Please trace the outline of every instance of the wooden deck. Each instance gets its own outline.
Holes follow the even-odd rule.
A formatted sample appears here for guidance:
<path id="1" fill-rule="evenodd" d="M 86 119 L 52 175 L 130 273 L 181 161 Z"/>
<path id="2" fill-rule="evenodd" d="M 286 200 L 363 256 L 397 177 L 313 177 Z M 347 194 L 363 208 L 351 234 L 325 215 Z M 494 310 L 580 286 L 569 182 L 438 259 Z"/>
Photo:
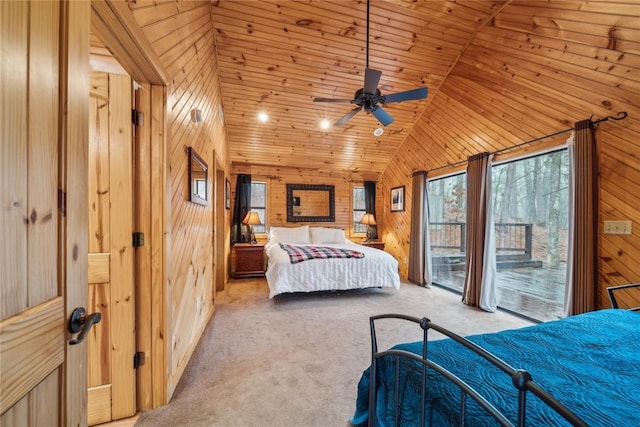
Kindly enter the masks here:
<path id="1" fill-rule="evenodd" d="M 496 284 L 499 307 L 537 321 L 546 321 L 561 318 L 563 310 L 566 268 L 566 263 L 562 263 L 557 267 L 550 267 L 544 265 L 540 268 L 527 267 L 523 268 L 501 269 L 497 271 Z M 432 282 L 436 284 L 452 290 L 461 294 L 465 274 L 464 270 L 460 271 L 439 272 Z"/>

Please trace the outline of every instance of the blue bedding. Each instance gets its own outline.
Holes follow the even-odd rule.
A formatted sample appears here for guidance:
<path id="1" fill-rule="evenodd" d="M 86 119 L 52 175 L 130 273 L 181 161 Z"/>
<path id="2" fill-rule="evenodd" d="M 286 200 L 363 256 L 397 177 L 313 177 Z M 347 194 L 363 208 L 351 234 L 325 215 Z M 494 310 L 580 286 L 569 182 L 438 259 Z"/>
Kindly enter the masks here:
<path id="1" fill-rule="evenodd" d="M 591 426 L 640 425 L 640 313 L 624 310 L 607 309 L 583 314 L 520 329 L 466 337 L 516 369 L 525 369 L 531 373 L 533 380 Z M 449 338 L 428 343 L 428 357 L 468 383 L 516 425 L 517 419 L 517 392 L 510 377 L 474 353 Z M 398 369 L 400 377 L 397 397 L 395 393 L 396 357 L 387 356 L 378 361 L 377 417 L 379 426 L 418 426 L 420 422 L 420 399 L 421 369 L 414 361 L 401 361 Z M 458 389 L 429 370 L 427 378 L 427 394 L 425 412 L 428 425 L 435 426 L 459 425 L 459 413 L 460 393 Z M 533 394 L 527 392 L 527 426 L 569 425 L 566 421 L 549 408 Z M 354 426 L 366 422 L 368 417 L 369 373 L 367 368 L 359 382 L 355 413 L 350 421 Z M 468 397 L 465 426 L 493 426 L 497 423 L 474 401 Z M 399 344 L 395 348 L 421 354 L 422 342 Z"/>

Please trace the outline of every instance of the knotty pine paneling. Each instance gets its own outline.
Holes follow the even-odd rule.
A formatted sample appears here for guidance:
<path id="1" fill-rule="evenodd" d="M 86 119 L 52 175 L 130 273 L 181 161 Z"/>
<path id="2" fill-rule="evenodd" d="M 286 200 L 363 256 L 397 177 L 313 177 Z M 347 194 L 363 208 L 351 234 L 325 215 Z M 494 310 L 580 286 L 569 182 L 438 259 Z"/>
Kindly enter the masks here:
<path id="1" fill-rule="evenodd" d="M 213 229 L 214 225 L 213 194 L 214 165 L 218 162 L 228 171 L 229 159 L 226 133 L 218 110 L 222 102 L 218 77 L 213 34 L 208 2 L 142 2 L 128 3 L 133 15 L 172 79 L 168 94 L 168 110 L 167 185 L 170 217 L 167 218 L 167 237 L 168 243 L 167 266 L 169 291 L 167 312 L 169 329 L 166 336 L 170 341 L 168 357 L 168 396 L 172 394 L 201 335 L 214 310 L 214 269 Z M 209 166 L 209 206 L 202 206 L 188 202 L 188 147 L 193 147 Z M 201 123 L 192 123 L 191 110 L 195 108 L 200 109 L 205 120 Z M 219 267 L 228 272 L 228 264 Z M 228 224 L 228 217 L 223 223 Z"/>
<path id="2" fill-rule="evenodd" d="M 232 164 L 231 192 L 232 192 L 231 210 L 233 214 L 237 174 L 252 174 L 252 181 L 267 182 L 267 228 L 274 226 L 294 227 L 303 225 L 339 228 L 344 230 L 347 237 L 355 241 L 364 240 L 364 234 L 351 234 L 352 190 L 353 185 L 363 185 L 364 180 L 379 181 L 379 174 L 369 172 L 365 173 L 331 172 L 308 168 L 295 168 L 256 166 L 237 164 Z M 335 222 L 287 222 L 286 198 L 287 194 L 286 184 L 335 185 Z M 383 197 L 381 185 L 376 185 L 376 221 L 381 224 L 383 219 Z M 257 235 L 258 240 L 266 240 L 266 235 Z M 379 235 L 383 227 L 379 226 Z"/>
<path id="3" fill-rule="evenodd" d="M 211 4 L 224 100 L 227 131 L 231 142 L 231 156 L 236 162 L 260 165 L 278 164 L 289 167 L 305 166 L 310 161 L 322 164 L 329 170 L 366 171 L 381 172 L 408 134 L 430 99 L 390 104 L 384 107 L 395 119 L 381 137 L 372 137 L 373 130 L 380 125 L 370 114 L 362 111 L 344 126 L 322 131 L 318 127 L 322 118 L 334 122 L 351 110 L 349 104 L 312 102 L 314 97 L 351 99 L 355 91 L 361 88 L 366 60 L 366 4 L 359 1 L 312 1 L 215 2 Z M 455 2 L 424 2 L 419 4 L 397 1 L 376 1 L 371 4 L 370 19 L 369 67 L 383 71 L 379 87 L 383 95 L 425 86 L 434 94 L 476 30 L 498 11 L 504 2 Z M 255 121 L 258 110 L 265 110 L 271 117 L 267 125 Z"/>
<path id="4" fill-rule="evenodd" d="M 424 85 L 430 89 L 428 99 L 384 106 L 396 119 L 379 138 L 371 135 L 379 123 L 368 113 L 361 112 L 343 127 L 321 131 L 319 119 L 337 120 L 352 107 L 348 104 L 312 103 L 314 96 L 350 99 L 361 86 L 365 64 L 365 3 L 361 1 L 200 1 L 140 0 L 126 3 L 171 77 L 168 98 L 167 212 L 167 267 L 171 306 L 169 310 L 170 370 L 169 390 L 173 390 L 213 306 L 211 287 L 213 207 L 200 207 L 187 202 L 186 147 L 194 146 L 212 168 L 218 160 L 235 189 L 235 173 L 269 174 L 270 225 L 298 225 L 286 223 L 285 186 L 286 182 L 336 184 L 336 222 L 332 225 L 349 229 L 351 181 L 360 181 L 364 173 L 378 181 L 378 223 L 387 250 L 400 260 L 401 274 L 406 278 L 412 172 L 458 162 L 477 152 L 497 150 L 571 127 L 579 120 L 627 111 L 630 117 L 623 121 L 602 123 L 597 132 L 600 161 L 600 219 L 633 219 L 633 236 L 600 235 L 600 306 L 606 306 L 605 285 L 640 281 L 638 262 L 640 223 L 637 205 L 639 160 L 640 38 L 637 4 L 617 1 L 565 1 L 561 2 L 472 0 L 415 2 L 375 0 L 371 8 L 370 66 L 384 72 L 379 86 L 383 94 Z M 390 213 L 388 195 L 391 188 L 405 184 L 406 211 Z M 192 107 L 201 109 L 206 121 L 196 125 L 189 120 Z M 254 118 L 260 109 L 272 116 L 267 124 L 258 123 Z M 199 297 L 204 298 L 202 313 L 188 319 Z M 225 210 L 225 223 L 229 225 L 232 210 Z M 534 145 L 548 147 L 548 140 Z M 531 152 L 531 145 L 520 152 Z"/>
<path id="5" fill-rule="evenodd" d="M 592 117 L 600 117 L 626 111 L 630 117 L 620 122 L 610 121 L 599 124 L 596 134 L 599 159 L 600 230 L 598 307 L 609 307 L 606 286 L 640 281 L 640 267 L 634 260 L 640 256 L 640 175 L 640 143 L 637 136 L 640 131 L 640 58 L 636 55 L 639 20 L 623 5 L 615 5 L 602 17 L 593 13 L 593 7 L 603 3 L 564 2 L 548 7 L 538 2 L 520 2 L 508 5 L 493 21 L 478 32 L 383 173 L 384 192 L 395 186 L 405 185 L 407 189 L 406 204 L 410 206 L 411 171 L 422 169 L 427 170 L 466 159 L 469 155 L 484 151 L 494 151 L 572 127 L 576 121 Z M 402 261 L 408 256 L 409 210 L 401 213 L 386 213 L 384 225 L 386 248 L 400 261 L 401 272 L 406 278 L 406 267 Z M 633 220 L 633 236 L 602 235 L 603 220 Z M 521 154 L 548 143 L 542 142 L 520 149 Z M 560 145 L 569 134 L 556 138 Z"/>

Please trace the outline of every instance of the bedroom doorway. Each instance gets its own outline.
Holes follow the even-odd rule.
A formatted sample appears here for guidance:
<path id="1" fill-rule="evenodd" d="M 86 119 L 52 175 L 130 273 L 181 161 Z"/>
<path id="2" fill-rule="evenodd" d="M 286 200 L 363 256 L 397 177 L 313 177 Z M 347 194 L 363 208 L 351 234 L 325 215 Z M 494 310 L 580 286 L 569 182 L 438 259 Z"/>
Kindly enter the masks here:
<path id="1" fill-rule="evenodd" d="M 132 179 L 135 185 L 133 201 L 135 215 L 133 220 L 136 233 L 143 233 L 143 245 L 135 248 L 134 279 L 136 284 L 133 297 L 135 322 L 135 354 L 128 354 L 128 365 L 133 366 L 134 358 L 139 362 L 134 374 L 135 380 L 132 387 L 124 392 L 132 397 L 137 411 L 155 408 L 167 404 L 166 372 L 169 349 L 160 338 L 166 331 L 166 238 L 165 234 L 167 185 L 166 179 L 167 115 L 167 85 L 170 80 L 166 71 L 131 16 L 131 11 L 126 3 L 95 1 L 91 3 L 91 36 L 90 55 L 92 67 L 99 62 L 106 68 L 114 64 L 137 83 L 135 94 L 135 116 L 137 123 L 132 156 L 134 160 Z M 127 117 L 132 118 L 131 105 Z"/>

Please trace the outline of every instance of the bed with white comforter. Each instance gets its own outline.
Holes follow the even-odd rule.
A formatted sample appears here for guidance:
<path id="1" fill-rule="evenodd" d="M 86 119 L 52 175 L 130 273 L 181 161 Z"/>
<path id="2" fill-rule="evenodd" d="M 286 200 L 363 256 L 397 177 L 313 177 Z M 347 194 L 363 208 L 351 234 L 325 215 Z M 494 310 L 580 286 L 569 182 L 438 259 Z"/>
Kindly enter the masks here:
<path id="1" fill-rule="evenodd" d="M 293 228 L 279 227 L 272 227 L 269 233 L 269 240 L 265 247 L 267 262 L 266 276 L 270 291 L 270 298 L 285 293 L 357 289 L 376 287 L 383 288 L 389 287 L 399 289 L 400 285 L 398 270 L 398 262 L 389 254 L 381 250 L 357 244 L 345 238 L 343 230 L 321 227 L 302 226 Z M 310 259 L 293 263 L 288 253 L 280 246 L 284 245 L 303 246 L 320 246 L 330 252 L 335 252 L 331 248 L 345 249 L 350 252 L 362 253 L 363 257 L 345 258 Z"/>

